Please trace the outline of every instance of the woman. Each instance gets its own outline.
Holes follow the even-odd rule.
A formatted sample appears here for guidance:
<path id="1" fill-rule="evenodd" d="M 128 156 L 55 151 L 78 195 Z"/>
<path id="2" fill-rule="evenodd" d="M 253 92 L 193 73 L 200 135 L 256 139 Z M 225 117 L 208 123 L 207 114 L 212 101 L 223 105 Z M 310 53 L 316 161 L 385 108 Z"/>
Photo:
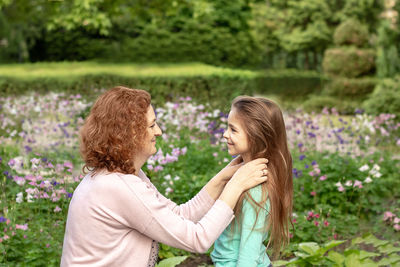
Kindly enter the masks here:
<path id="1" fill-rule="evenodd" d="M 292 209 L 293 186 L 292 171 L 292 158 L 287 143 L 285 124 L 279 106 L 269 99 L 255 97 L 241 96 L 234 99 L 228 119 L 228 128 L 223 135 L 227 142 L 229 155 L 240 155 L 245 163 L 259 157 L 265 157 L 269 159 L 268 170 L 269 174 L 268 183 L 263 183 L 245 192 L 241 197 L 235 209 L 235 218 L 231 224 L 216 241 L 211 256 L 216 267 L 248 267 L 253 266 L 261 267 L 270 266 L 270 260 L 266 252 L 266 248 L 263 243 L 267 240 L 268 232 L 270 233 L 268 244 L 273 243 L 274 255 L 278 255 L 282 245 L 287 243 L 289 238 L 289 225 Z"/>
<path id="2" fill-rule="evenodd" d="M 239 159 L 233 161 L 208 182 L 196 196 L 185 204 L 178 206 L 160 194 L 141 169 L 148 158 L 156 152 L 156 137 L 161 135 L 151 103 L 150 95 L 146 91 L 117 87 L 102 94 L 94 105 L 81 131 L 81 153 L 85 163 L 84 167 L 90 171 L 76 188 L 69 208 L 61 262 L 61 266 L 155 266 L 158 253 L 158 242 L 189 251 L 205 253 L 233 218 L 233 209 L 242 192 L 256 185 L 266 181 L 266 159 L 257 159 L 245 164 L 239 164 Z"/>

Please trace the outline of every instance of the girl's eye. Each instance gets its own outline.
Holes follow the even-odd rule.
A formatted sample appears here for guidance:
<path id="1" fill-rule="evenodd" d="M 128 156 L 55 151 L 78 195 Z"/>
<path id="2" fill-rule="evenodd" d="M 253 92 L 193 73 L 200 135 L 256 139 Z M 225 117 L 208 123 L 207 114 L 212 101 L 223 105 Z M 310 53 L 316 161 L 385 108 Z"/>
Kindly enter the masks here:
<path id="1" fill-rule="evenodd" d="M 150 128 L 154 128 L 155 126 L 155 124 L 154 124 L 150 126 Z"/>

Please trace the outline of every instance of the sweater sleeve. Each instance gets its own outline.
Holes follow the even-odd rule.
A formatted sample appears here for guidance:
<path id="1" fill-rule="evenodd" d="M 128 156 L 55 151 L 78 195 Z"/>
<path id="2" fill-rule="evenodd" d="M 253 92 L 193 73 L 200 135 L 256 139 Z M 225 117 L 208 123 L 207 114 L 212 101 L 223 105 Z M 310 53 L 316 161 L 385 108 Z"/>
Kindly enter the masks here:
<path id="1" fill-rule="evenodd" d="M 178 205 L 174 202 L 162 195 L 154 185 L 150 181 L 142 170 L 139 176 L 146 180 L 151 186 L 155 190 L 159 193 L 159 200 L 165 204 L 176 214 L 182 216 L 187 219 L 192 221 L 197 222 L 205 215 L 215 202 L 215 201 L 208 193 L 204 188 L 195 196 L 190 200 L 184 204 Z"/>
<path id="2" fill-rule="evenodd" d="M 205 215 L 215 202 L 215 200 L 209 195 L 207 191 L 203 188 L 199 193 L 186 203 L 179 205 L 163 196 L 161 193 L 159 198 L 161 202 L 163 202 L 176 214 L 182 216 L 187 219 L 192 221 L 197 222 Z"/>
<path id="3" fill-rule="evenodd" d="M 260 252 L 265 248 L 263 243 L 265 236 L 265 231 L 267 215 L 267 210 L 263 208 L 259 210 L 258 218 L 255 208 L 252 205 L 248 200 L 244 199 L 242 209 L 242 214 L 243 218 L 241 226 L 240 243 L 238 256 L 237 267 L 247 267 L 258 266 L 258 261 L 260 257 Z M 260 188 L 253 188 L 259 190 L 251 190 L 250 192 L 253 198 L 257 201 L 261 200 L 261 192 Z"/>
<path id="4" fill-rule="evenodd" d="M 173 211 L 167 206 L 171 204 L 166 202 L 158 192 L 139 178 L 131 175 L 120 177 L 126 186 L 124 194 L 130 199 L 125 203 L 124 207 L 120 209 L 120 217 L 128 226 L 157 241 L 171 246 L 193 252 L 198 252 L 203 253 L 207 251 L 218 237 L 229 224 L 233 217 L 233 212 L 231 208 L 222 201 L 217 200 L 201 219 L 196 222 L 189 220 Z M 187 206 L 192 205 L 192 202 L 188 201 Z M 186 208 L 190 210 L 191 206 Z"/>

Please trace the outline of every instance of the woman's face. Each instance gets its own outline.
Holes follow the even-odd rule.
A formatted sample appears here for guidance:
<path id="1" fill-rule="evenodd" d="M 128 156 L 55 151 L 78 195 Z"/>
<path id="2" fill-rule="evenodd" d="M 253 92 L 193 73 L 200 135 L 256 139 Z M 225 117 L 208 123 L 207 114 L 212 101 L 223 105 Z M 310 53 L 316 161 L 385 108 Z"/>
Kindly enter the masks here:
<path id="1" fill-rule="evenodd" d="M 148 158 L 149 157 L 157 152 L 156 146 L 156 138 L 157 136 L 161 136 L 162 132 L 157 123 L 156 122 L 156 118 L 154 110 L 152 106 L 150 105 L 149 107 L 146 115 L 147 119 L 147 133 L 144 139 L 143 144 L 143 149 L 142 151 L 144 156 Z"/>
<path id="2" fill-rule="evenodd" d="M 248 139 L 241 122 L 238 117 L 234 108 L 230 112 L 228 118 L 228 127 L 223 136 L 227 140 L 228 150 L 229 154 L 233 156 L 236 155 L 241 155 L 245 160 L 248 155 L 250 151 L 248 141 Z"/>

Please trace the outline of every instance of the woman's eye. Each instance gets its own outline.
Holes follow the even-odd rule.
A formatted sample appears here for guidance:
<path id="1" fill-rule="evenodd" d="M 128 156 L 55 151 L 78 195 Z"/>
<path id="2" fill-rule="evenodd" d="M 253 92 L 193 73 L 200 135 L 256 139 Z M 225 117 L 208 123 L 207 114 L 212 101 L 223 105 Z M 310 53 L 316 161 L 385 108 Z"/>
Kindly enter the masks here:
<path id="1" fill-rule="evenodd" d="M 150 126 L 150 128 L 154 128 L 155 126 L 155 124 L 154 124 Z"/>

